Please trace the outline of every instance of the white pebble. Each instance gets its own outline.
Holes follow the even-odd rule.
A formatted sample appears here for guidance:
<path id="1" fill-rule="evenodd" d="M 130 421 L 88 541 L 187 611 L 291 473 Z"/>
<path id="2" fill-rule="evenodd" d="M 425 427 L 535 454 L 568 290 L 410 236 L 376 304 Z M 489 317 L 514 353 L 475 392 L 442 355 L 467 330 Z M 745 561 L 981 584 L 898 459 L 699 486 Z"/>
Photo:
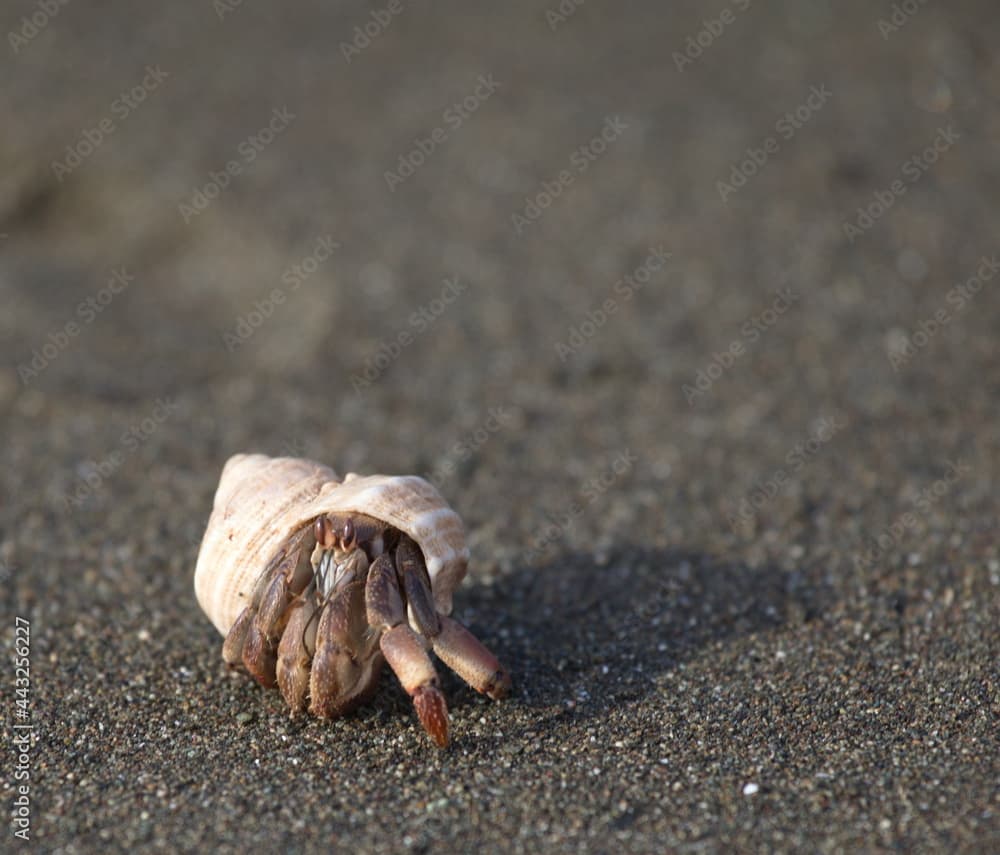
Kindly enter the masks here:
<path id="1" fill-rule="evenodd" d="M 742 792 L 744 795 L 749 796 L 756 794 L 759 790 L 759 784 L 750 782 L 744 785 Z"/>

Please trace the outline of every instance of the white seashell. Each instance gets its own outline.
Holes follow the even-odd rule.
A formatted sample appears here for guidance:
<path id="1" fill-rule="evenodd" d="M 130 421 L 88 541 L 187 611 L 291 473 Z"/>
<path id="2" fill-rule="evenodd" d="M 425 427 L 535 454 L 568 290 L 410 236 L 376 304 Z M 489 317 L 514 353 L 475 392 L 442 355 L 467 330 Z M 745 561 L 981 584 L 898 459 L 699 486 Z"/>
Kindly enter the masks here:
<path id="1" fill-rule="evenodd" d="M 214 501 L 213 510 L 200 548 L 195 574 L 195 591 L 200 606 L 223 636 L 249 601 L 257 583 L 283 544 L 296 532 L 324 513 L 357 512 L 379 518 L 410 535 L 423 550 L 438 612 L 448 615 L 452 610 L 452 593 L 465 576 L 469 554 L 460 517 L 448 506 L 433 485 L 418 476 L 359 476 L 350 472 L 342 483 L 333 469 L 309 460 L 240 454 L 230 458 L 225 465 Z"/>

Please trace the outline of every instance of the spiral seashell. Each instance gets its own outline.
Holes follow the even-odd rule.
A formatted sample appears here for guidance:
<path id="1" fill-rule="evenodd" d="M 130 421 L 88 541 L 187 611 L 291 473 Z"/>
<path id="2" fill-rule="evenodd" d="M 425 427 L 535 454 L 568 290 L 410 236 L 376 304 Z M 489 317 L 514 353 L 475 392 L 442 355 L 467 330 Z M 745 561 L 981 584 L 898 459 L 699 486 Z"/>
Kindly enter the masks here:
<path id="1" fill-rule="evenodd" d="M 199 552 L 195 575 L 195 591 L 200 606 L 223 636 L 228 632 L 263 574 L 285 541 L 321 514 L 357 511 L 384 520 L 416 540 L 424 553 L 438 611 L 446 615 L 452 612 L 452 594 L 465 576 L 469 554 L 465 544 L 463 523 L 430 483 L 416 476 L 361 476 L 351 473 L 341 482 L 333 469 L 310 460 L 239 454 L 226 461 L 215 497 L 213 509 Z"/>

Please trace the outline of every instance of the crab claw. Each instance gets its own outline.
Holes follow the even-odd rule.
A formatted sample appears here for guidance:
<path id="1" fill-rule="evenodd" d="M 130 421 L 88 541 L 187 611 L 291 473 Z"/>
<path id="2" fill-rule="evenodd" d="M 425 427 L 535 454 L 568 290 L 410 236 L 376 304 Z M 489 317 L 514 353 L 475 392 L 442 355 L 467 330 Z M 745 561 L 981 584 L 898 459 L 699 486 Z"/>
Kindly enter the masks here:
<path id="1" fill-rule="evenodd" d="M 332 717 L 346 713 L 362 702 L 375 684 L 374 676 L 381 662 L 367 654 L 365 647 L 368 633 L 364 615 L 364 581 L 358 580 L 344 585 L 323 608 L 317 629 L 316 646 L 310 677 L 310 712 L 320 717 Z"/>
<path id="2" fill-rule="evenodd" d="M 313 596 L 306 596 L 295 606 L 279 645 L 276 672 L 278 684 L 293 718 L 305 709 L 310 677 L 310 664 L 316 648 L 316 639 L 318 620 L 317 605 Z"/>

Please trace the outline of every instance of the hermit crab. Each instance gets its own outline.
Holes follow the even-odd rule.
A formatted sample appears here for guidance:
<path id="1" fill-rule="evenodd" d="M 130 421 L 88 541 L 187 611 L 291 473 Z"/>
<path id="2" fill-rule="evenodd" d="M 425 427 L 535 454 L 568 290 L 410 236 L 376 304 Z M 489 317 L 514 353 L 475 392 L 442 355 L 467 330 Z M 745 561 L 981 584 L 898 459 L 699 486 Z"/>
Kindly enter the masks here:
<path id="1" fill-rule="evenodd" d="M 431 484 L 420 477 L 348 474 L 342 481 L 331 468 L 309 460 L 237 454 L 225 464 L 195 570 L 195 590 L 200 606 L 225 638 L 222 651 L 226 663 L 242 666 L 265 687 L 278 686 L 294 717 L 305 711 L 327 719 L 345 714 L 373 695 L 383 661 L 387 662 L 412 700 L 422 726 L 441 748 L 449 744 L 448 707 L 429 654 L 430 650 L 476 690 L 498 700 L 510 690 L 510 676 L 493 654 L 450 614 L 453 592 L 465 575 L 468 558 L 462 522 Z"/>

